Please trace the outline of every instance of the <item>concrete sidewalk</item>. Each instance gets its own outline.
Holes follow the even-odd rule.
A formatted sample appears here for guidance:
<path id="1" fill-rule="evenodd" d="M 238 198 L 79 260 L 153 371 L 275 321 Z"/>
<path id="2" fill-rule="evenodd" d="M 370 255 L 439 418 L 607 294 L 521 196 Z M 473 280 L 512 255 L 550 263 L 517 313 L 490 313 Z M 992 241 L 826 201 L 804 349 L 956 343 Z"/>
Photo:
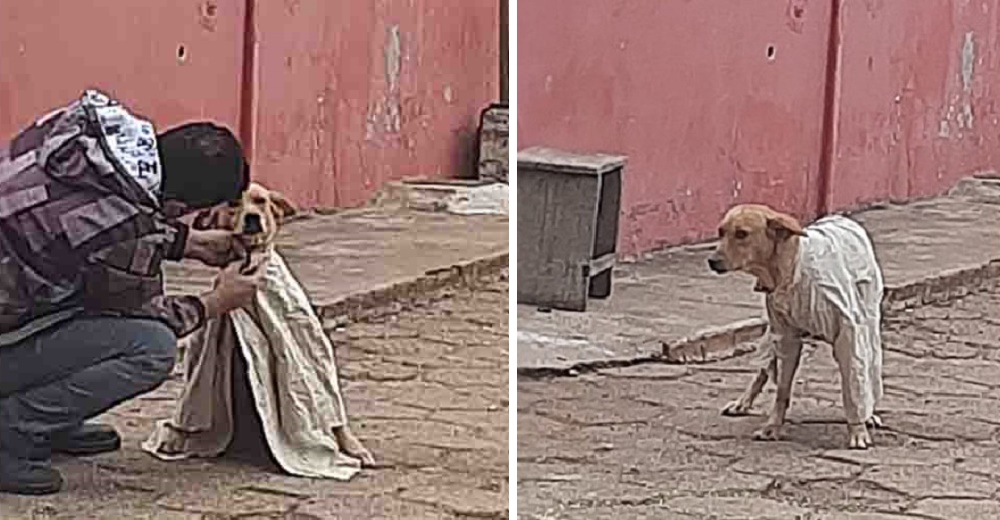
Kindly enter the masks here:
<path id="1" fill-rule="evenodd" d="M 885 394 L 877 407 L 885 426 L 872 432 L 875 448 L 866 451 L 848 450 L 838 369 L 828 347 L 808 340 L 796 378 L 782 442 L 752 441 L 774 399 L 773 388 L 767 388 L 749 417 L 724 417 L 719 410 L 740 393 L 753 375 L 744 358 L 694 365 L 648 364 L 599 370 L 574 377 L 535 380 L 519 377 L 517 407 L 518 517 L 530 520 L 645 519 L 730 520 L 962 520 L 1000 518 L 1000 441 L 996 411 L 1000 405 L 1000 278 L 980 291 L 951 301 L 888 312 L 884 318 Z"/>
<path id="2" fill-rule="evenodd" d="M 157 421 L 171 416 L 184 387 L 179 374 L 154 391 L 124 403 L 96 420 L 115 426 L 123 436 L 122 451 L 83 458 L 57 457 L 54 463 L 67 480 L 63 492 L 42 498 L 0 494 L 0 520 L 85 520 L 154 519 L 158 520 L 257 519 L 319 520 L 353 518 L 433 520 L 508 519 L 508 286 L 502 276 L 473 290 L 456 289 L 451 297 L 363 323 L 350 323 L 333 334 L 343 393 L 353 430 L 374 453 L 379 466 L 364 470 L 350 482 L 290 477 L 271 465 L 233 457 L 163 462 L 138 449 Z"/>
<path id="3" fill-rule="evenodd" d="M 732 349 L 762 332 L 762 296 L 752 291 L 751 277 L 740 274 L 718 277 L 707 268 L 704 261 L 714 244 L 669 250 L 646 256 L 642 261 L 616 268 L 612 298 L 591 301 L 587 313 L 553 311 L 542 313 L 532 306 L 518 306 L 518 371 L 521 376 L 540 375 L 637 362 L 667 355 L 679 360 L 695 360 Z M 897 305 L 916 299 L 933 299 L 933 293 L 967 289 L 1000 272 L 1000 178 L 975 178 L 962 181 L 945 197 L 908 204 L 878 207 L 853 215 L 870 231 L 886 278 L 888 300 Z"/>
<path id="4" fill-rule="evenodd" d="M 410 300 L 421 298 L 441 288 L 469 285 L 482 275 L 498 272 L 508 267 L 508 217 L 498 215 L 466 216 L 379 206 L 328 215 L 313 215 L 287 224 L 277 239 L 279 250 L 309 295 L 324 321 L 333 325 L 374 313 L 396 310 Z M 170 266 L 167 272 L 167 288 L 170 293 L 198 293 L 210 288 L 215 271 L 196 262 Z"/>

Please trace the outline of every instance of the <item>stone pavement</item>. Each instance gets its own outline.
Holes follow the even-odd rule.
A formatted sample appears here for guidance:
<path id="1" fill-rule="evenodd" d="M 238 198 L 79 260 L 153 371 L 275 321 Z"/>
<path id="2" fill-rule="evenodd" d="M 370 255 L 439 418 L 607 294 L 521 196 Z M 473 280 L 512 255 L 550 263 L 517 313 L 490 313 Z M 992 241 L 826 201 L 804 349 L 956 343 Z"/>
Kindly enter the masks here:
<path id="1" fill-rule="evenodd" d="M 118 407 L 102 418 L 122 430 L 126 443 L 120 452 L 84 459 L 64 459 L 57 462 L 68 482 L 63 493 L 38 499 L 0 495 L 0 517 L 4 520 L 37 519 L 163 519 L 167 520 L 274 519 L 309 520 L 341 518 L 396 518 L 419 519 L 507 518 L 508 495 L 508 284 L 503 277 L 475 290 L 459 289 L 431 304 L 423 304 L 374 322 L 350 324 L 333 333 L 352 427 L 382 463 L 380 468 L 365 470 L 350 483 L 293 478 L 256 464 L 227 459 L 161 462 L 139 450 L 139 443 L 149 434 L 154 421 L 170 416 L 182 385 L 176 378 L 152 393 Z"/>
<path id="2" fill-rule="evenodd" d="M 533 306 L 518 305 L 518 369 L 520 373 L 633 360 L 660 355 L 663 343 L 673 343 L 696 336 L 706 331 L 754 321 L 762 316 L 762 296 L 752 291 L 750 277 L 738 274 L 719 277 L 707 268 L 705 261 L 712 245 L 668 250 L 646 256 L 641 262 L 621 265 L 616 269 L 612 296 L 607 300 L 591 300 L 587 313 L 558 312 L 540 313 Z M 917 284 L 944 271 L 976 268 L 1000 259 L 1000 179 L 966 179 L 953 189 L 950 196 L 903 205 L 893 205 L 867 210 L 854 216 L 870 230 L 889 288 Z"/>
<path id="3" fill-rule="evenodd" d="M 875 448 L 865 451 L 847 451 L 837 372 L 828 346 L 807 346 L 795 386 L 784 441 L 769 443 L 750 440 L 774 396 L 770 388 L 759 400 L 753 417 L 723 418 L 718 411 L 744 388 L 751 376 L 743 357 L 702 365 L 647 364 L 599 370 L 576 377 L 518 381 L 518 514 L 524 519 L 647 519 L 962 520 L 1000 517 L 1000 281 L 994 280 L 988 290 L 952 302 L 887 313 L 885 323 L 885 398 L 878 408 L 886 427 L 874 433 Z M 961 249 L 971 258 L 978 252 L 976 244 Z"/>
<path id="4" fill-rule="evenodd" d="M 138 449 L 156 421 L 171 416 L 183 382 L 177 376 L 155 391 L 118 407 L 101 418 L 121 429 L 126 443 L 120 452 L 88 459 L 68 459 L 57 462 L 68 483 L 64 493 L 37 499 L 0 495 L 0 519 L 187 519 L 274 518 L 308 520 L 334 518 L 503 518 L 507 516 L 508 372 L 508 288 L 506 279 L 508 231 L 507 216 L 462 216 L 378 206 L 327 215 L 312 215 L 286 225 L 279 237 L 279 248 L 330 329 L 337 351 L 343 389 L 354 431 L 383 463 L 347 483 L 292 478 L 262 465 L 229 459 L 162 463 Z M 197 292 L 209 288 L 214 271 L 197 265 L 186 264 L 167 270 L 169 292 Z"/>

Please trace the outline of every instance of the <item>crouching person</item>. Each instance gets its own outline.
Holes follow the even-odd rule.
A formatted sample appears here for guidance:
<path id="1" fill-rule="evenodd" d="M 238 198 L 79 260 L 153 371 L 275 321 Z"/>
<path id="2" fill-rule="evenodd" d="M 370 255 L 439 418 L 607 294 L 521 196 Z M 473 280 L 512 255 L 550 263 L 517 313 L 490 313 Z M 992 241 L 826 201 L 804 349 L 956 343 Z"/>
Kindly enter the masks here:
<path id="1" fill-rule="evenodd" d="M 168 376 L 175 362 L 178 339 L 211 319 L 252 301 L 261 273 L 241 274 L 237 270 L 244 251 L 240 240 L 227 230 L 193 230 L 176 219 L 186 213 L 238 200 L 249 181 L 249 171 L 237 139 L 227 130 L 208 123 L 188 124 L 157 135 L 152 125 L 98 92 L 88 91 L 77 102 L 50 114 L 0 148 L 0 491 L 23 494 L 44 494 L 59 491 L 63 478 L 49 463 L 52 452 L 85 455 L 117 450 L 122 440 L 112 427 L 83 422 L 118 404 L 158 387 Z M 212 292 L 200 295 L 166 296 L 163 289 L 162 261 L 194 258 L 212 266 L 226 267 Z"/>

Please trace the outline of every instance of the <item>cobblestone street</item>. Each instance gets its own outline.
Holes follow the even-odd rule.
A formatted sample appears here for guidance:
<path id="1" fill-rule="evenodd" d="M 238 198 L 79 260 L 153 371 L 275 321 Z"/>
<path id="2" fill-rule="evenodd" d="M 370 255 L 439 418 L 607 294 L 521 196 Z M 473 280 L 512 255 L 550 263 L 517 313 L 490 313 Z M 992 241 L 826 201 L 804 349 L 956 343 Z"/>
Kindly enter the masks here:
<path id="1" fill-rule="evenodd" d="M 63 459 L 55 462 L 68 481 L 62 494 L 34 499 L 0 494 L 0 518 L 7 520 L 36 518 L 85 519 L 252 519 L 405 518 L 410 519 L 507 518 L 508 498 L 508 285 L 504 279 L 474 292 L 458 291 L 452 297 L 372 323 L 354 324 L 334 334 L 348 411 L 353 428 L 380 461 L 380 468 L 365 470 L 349 483 L 288 477 L 253 464 L 226 459 L 164 463 L 138 449 L 156 420 L 170 416 L 182 384 L 176 378 L 154 392 L 117 408 L 101 419 L 118 426 L 126 441 L 121 452 L 88 459 Z"/>
<path id="2" fill-rule="evenodd" d="M 827 345 L 807 345 L 794 390 L 783 442 L 763 443 L 750 440 L 774 397 L 770 390 L 761 396 L 751 417 L 727 418 L 720 415 L 721 406 L 739 395 L 751 376 L 745 358 L 692 366 L 649 364 L 600 371 L 569 378 L 519 381 L 518 386 L 518 512 L 523 519 L 675 518 L 680 519 L 818 519 L 871 520 L 1000 518 L 1000 285 L 994 284 L 989 292 L 972 295 L 946 305 L 924 307 L 887 315 L 884 331 L 886 396 L 878 408 L 886 426 L 874 433 L 875 448 L 867 451 L 849 451 L 840 401 L 839 377 Z"/>

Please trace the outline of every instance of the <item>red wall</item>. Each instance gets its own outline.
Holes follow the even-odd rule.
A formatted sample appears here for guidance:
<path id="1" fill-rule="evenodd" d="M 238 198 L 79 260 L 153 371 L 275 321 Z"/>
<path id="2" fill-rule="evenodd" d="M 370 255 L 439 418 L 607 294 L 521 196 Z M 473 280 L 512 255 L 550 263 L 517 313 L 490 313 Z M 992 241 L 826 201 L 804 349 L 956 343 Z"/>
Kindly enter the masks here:
<path id="1" fill-rule="evenodd" d="M 259 64 L 254 163 L 261 179 L 308 205 L 356 205 L 364 202 L 385 182 L 406 177 L 447 177 L 472 173 L 479 111 L 499 97 L 499 5 L 497 0 L 447 1 L 436 0 L 258 1 Z"/>
<path id="2" fill-rule="evenodd" d="M 250 150 L 255 179 L 286 192 L 303 206 L 351 206 L 363 203 L 387 181 L 408 177 L 451 177 L 473 173 L 474 143 L 479 111 L 499 96 L 499 6 L 496 0 L 445 2 L 438 0 L 282 0 L 163 0 L 136 2 L 121 0 L 5 0 L 0 3 L 0 139 L 6 139 L 45 112 L 74 98 L 87 86 L 108 91 L 161 126 L 204 117 L 220 121 L 240 132 Z M 184 46 L 184 60 L 178 59 L 178 47 Z"/>
<path id="3" fill-rule="evenodd" d="M 236 129 L 239 117 L 244 17 L 244 0 L 217 0 L 211 13 L 200 0 L 149 1 L 138 3 L 127 0 L 47 0 L 43 2 L 19 0 L 1 0 L 0 5 L 0 140 L 5 141 L 47 112 L 77 98 L 85 88 L 96 87 L 113 94 L 160 125 L 170 125 L 190 119 L 209 118 L 218 120 Z M 177 58 L 182 46 L 184 59 Z"/>
<path id="4" fill-rule="evenodd" d="M 1000 74 L 997 36 L 1000 28 L 1000 1 L 909 2 L 904 0 L 845 2 L 842 19 L 843 31 L 841 83 L 834 160 L 829 193 L 831 208 L 857 208 L 865 203 L 889 199 L 897 201 L 940 194 L 964 174 L 1000 167 L 1000 129 L 997 103 L 1000 99 Z"/>
<path id="5" fill-rule="evenodd" d="M 577 0 L 571 5 L 555 0 L 538 0 L 519 4 L 519 146 L 545 145 L 577 151 L 624 153 L 630 157 L 625 173 L 620 234 L 621 251 L 627 254 L 710 237 L 724 211 L 734 203 L 762 201 L 807 219 L 826 209 L 845 209 L 878 200 L 905 199 L 939 193 L 962 175 L 998 166 L 995 88 L 1000 86 L 996 62 L 997 0 L 953 2 L 798 0 L 738 2 L 693 2 L 681 0 Z M 962 84 L 963 39 L 971 31 L 974 44 L 971 81 Z M 974 115 L 972 128 L 959 128 L 957 116 L 967 104 Z M 938 134 L 943 120 L 950 126 L 947 138 Z M 831 39 L 831 26 L 840 29 Z"/>

